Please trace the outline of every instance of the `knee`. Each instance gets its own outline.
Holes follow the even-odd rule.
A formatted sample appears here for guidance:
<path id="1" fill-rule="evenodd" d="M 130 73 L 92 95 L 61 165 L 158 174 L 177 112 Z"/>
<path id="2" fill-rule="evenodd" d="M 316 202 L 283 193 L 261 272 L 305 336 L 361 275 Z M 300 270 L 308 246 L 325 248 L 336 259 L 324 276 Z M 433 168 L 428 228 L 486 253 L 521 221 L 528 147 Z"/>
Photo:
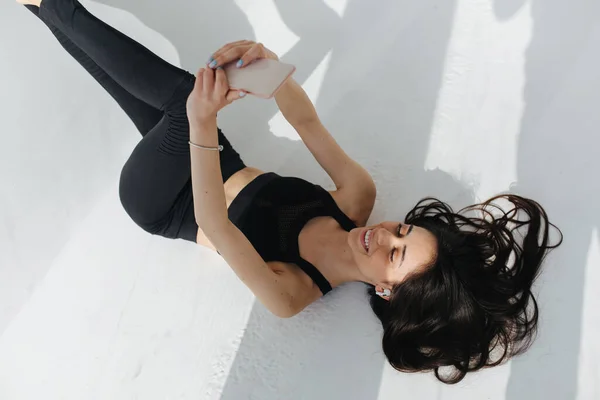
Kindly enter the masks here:
<path id="1" fill-rule="evenodd" d="M 177 87 L 173 93 L 168 101 L 162 107 L 165 112 L 174 111 L 185 111 L 188 97 L 194 88 L 195 82 L 195 78 L 192 74 L 188 74 Z"/>

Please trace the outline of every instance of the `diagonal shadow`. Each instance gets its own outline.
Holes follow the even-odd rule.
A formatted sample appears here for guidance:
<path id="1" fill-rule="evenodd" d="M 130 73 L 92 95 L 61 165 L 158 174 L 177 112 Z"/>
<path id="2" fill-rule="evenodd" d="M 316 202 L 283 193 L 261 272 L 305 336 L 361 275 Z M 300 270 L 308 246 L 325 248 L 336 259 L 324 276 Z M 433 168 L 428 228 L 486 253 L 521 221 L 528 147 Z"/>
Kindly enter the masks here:
<path id="1" fill-rule="evenodd" d="M 526 83 L 524 95 L 526 107 L 522 121 L 518 147 L 518 180 L 517 191 L 538 198 L 549 214 L 550 219 L 560 227 L 565 236 L 565 241 L 559 250 L 550 257 L 540 279 L 539 294 L 541 316 L 538 339 L 526 355 L 513 360 L 506 398 L 510 400 L 557 399 L 577 399 L 578 384 L 584 285 L 586 261 L 594 230 L 598 230 L 600 205 L 595 200 L 600 194 L 600 185 L 595 181 L 585 181 L 584 174 L 600 170 L 597 151 L 600 145 L 600 138 L 597 134 L 600 118 L 596 109 L 600 101 L 600 58 L 592 44 L 600 42 L 600 4 L 594 0 L 577 0 L 566 3 L 559 0 L 532 0 L 533 37 L 526 55 Z M 497 17 L 503 19 L 511 16 L 523 6 L 524 0 L 496 1 L 495 8 Z"/>
<path id="2" fill-rule="evenodd" d="M 288 27 L 301 39 L 281 60 L 297 65 L 296 81 L 303 83 L 329 52 L 330 61 L 316 106 L 324 122 L 345 150 L 371 172 L 378 186 L 378 199 L 372 220 L 399 219 L 422 197 L 435 195 L 458 207 L 473 203 L 474 198 L 469 190 L 441 171 L 425 171 L 424 167 L 456 2 L 443 0 L 409 1 L 383 1 L 375 8 L 369 0 L 349 0 L 342 19 L 321 0 L 309 0 L 300 2 L 275 1 L 279 12 Z M 362 284 L 350 284 L 320 300 L 295 318 L 280 320 L 272 316 L 257 302 L 252 309 L 246 329 L 222 393 L 222 399 L 368 399 L 377 397 L 385 363 L 381 349 L 381 327 L 369 308 Z M 183 68 L 193 71 L 206 60 L 208 54 L 226 42 L 243 38 L 255 39 L 254 31 L 245 16 L 232 1 L 205 1 L 173 0 L 166 9 L 163 0 L 148 0 L 134 4 L 117 0 L 95 0 L 100 3 L 127 10 L 171 42 L 179 52 Z M 273 136 L 267 123 L 277 112 L 275 102 L 245 101 L 243 107 L 244 119 L 218 121 L 248 165 L 289 175 L 296 175 L 331 188 L 328 179 L 302 143 Z"/>
<path id="3" fill-rule="evenodd" d="M 440 171 L 425 172 L 423 168 L 429 144 L 429 139 L 454 12 L 454 3 L 433 1 L 411 4 L 407 2 L 386 2 L 375 7 L 367 1 L 356 0 L 348 3 L 343 18 L 339 21 L 324 82 L 316 105 L 324 122 L 345 150 L 370 170 L 378 186 L 378 203 L 372 220 L 399 219 L 424 195 L 436 194 L 456 204 L 470 204 L 474 198 L 462 186 Z M 258 303 L 252 310 L 246 330 L 223 391 L 222 399 L 370 399 L 378 397 L 385 361 L 380 349 L 381 329 L 368 306 L 363 285 L 353 284 L 332 293 L 298 316 L 288 321 L 277 321 Z M 325 40 L 318 27 L 295 20 L 297 6 L 281 1 L 279 9 L 286 23 L 302 39 L 313 36 Z M 282 167 L 283 173 L 294 173 L 298 164 L 304 169 L 303 176 L 319 177 L 321 172 L 304 147 L 294 148 L 293 160 Z M 309 9 L 308 15 L 316 15 L 325 8 Z M 302 44 L 310 51 L 311 42 Z"/>

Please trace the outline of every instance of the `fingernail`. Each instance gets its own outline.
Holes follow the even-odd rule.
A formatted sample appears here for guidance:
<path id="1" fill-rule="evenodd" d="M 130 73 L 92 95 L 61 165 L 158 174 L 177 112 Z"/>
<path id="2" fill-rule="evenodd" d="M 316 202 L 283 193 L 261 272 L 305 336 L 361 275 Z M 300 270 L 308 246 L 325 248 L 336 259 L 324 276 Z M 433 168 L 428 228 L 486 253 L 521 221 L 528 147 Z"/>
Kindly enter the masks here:
<path id="1" fill-rule="evenodd" d="M 208 59 L 207 64 L 213 61 L 214 59 L 214 57 L 212 56 Z"/>
<path id="2" fill-rule="evenodd" d="M 240 92 L 239 95 L 239 97 L 243 97 L 247 95 L 246 94 L 245 92 Z"/>
<path id="3" fill-rule="evenodd" d="M 216 60 L 212 60 L 214 61 L 210 62 L 209 66 L 210 68 L 214 68 L 217 64 L 217 61 Z"/>
<path id="4" fill-rule="evenodd" d="M 237 63 L 236 65 L 238 68 L 242 66 L 243 65 L 243 61 L 241 58 Z"/>
<path id="5" fill-rule="evenodd" d="M 221 70 L 224 68 L 221 66 L 220 66 L 216 69 Z"/>

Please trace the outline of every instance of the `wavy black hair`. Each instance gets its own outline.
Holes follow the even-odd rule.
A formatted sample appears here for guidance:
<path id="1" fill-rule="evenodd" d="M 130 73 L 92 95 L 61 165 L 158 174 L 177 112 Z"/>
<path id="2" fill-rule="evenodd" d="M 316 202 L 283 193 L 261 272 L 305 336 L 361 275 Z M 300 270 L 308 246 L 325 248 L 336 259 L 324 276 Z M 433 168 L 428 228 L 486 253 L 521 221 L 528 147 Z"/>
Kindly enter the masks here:
<path id="1" fill-rule="evenodd" d="M 469 206 L 455 213 L 450 206 L 434 198 L 423 199 L 406 215 L 405 222 L 427 229 L 437 238 L 437 252 L 432 263 L 419 270 L 394 287 L 389 301 L 380 298 L 371 285 L 368 289 L 371 306 L 384 328 L 382 344 L 387 359 L 395 369 L 405 372 L 434 371 L 438 380 L 450 384 L 459 383 L 469 372 L 497 365 L 527 350 L 535 337 L 538 319 L 538 306 L 531 289 L 547 252 L 562 243 L 562 233 L 548 219 L 545 210 L 535 201 L 515 195 L 500 195 L 480 204 Z M 550 225 L 558 230 L 559 238 L 556 244 L 549 245 L 549 231 Z M 508 200 L 513 206 L 506 212 L 495 202 L 501 199 Z M 450 373 L 442 373 L 445 367 L 450 367 Z"/>

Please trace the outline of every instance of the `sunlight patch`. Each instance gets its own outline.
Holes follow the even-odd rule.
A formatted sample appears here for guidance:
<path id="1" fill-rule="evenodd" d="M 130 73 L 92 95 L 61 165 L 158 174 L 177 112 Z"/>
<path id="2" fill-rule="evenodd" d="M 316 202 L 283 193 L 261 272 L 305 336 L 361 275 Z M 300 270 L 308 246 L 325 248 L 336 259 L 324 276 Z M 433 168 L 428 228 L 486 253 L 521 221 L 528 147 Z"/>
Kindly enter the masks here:
<path id="1" fill-rule="evenodd" d="M 485 2 L 462 0 L 457 2 L 451 38 L 448 47 L 444 69 L 433 122 L 425 169 L 439 168 L 449 173 L 456 179 L 470 186 L 474 184 L 479 198 L 483 199 L 509 188 L 517 179 L 518 146 L 522 120 L 526 105 L 523 96 L 526 80 L 525 73 L 526 53 L 533 33 L 533 23 L 530 4 L 526 4 L 514 17 L 507 21 L 498 21 L 491 6 Z"/>
<path id="2" fill-rule="evenodd" d="M 273 0 L 252 1 L 250 0 L 235 0 L 235 2 L 248 19 L 255 33 L 255 41 L 264 43 L 264 45 L 281 57 L 291 49 L 301 39 L 289 29 L 283 20 Z"/>
<path id="3" fill-rule="evenodd" d="M 348 0 L 323 0 L 325 4 L 338 14 L 341 19 L 343 16 L 347 6 Z"/>
<path id="4" fill-rule="evenodd" d="M 597 339 L 600 334 L 600 298 L 597 294 L 597 289 L 600 284 L 600 272 L 597 267 L 600 263 L 600 238 L 597 227 L 592 231 L 590 247 L 588 251 L 586 267 L 583 282 L 583 307 L 581 319 L 581 337 L 578 362 L 578 398 L 584 399 L 589 398 L 596 398 L 600 392 L 600 384 L 597 382 L 600 377 L 600 366 L 597 357 L 600 352 L 600 344 Z"/>
<path id="5" fill-rule="evenodd" d="M 332 51 L 330 50 L 303 84 L 299 82 L 312 102 L 316 105 L 331 58 Z M 270 129 L 276 137 L 286 137 L 291 140 L 302 140 L 297 133 L 287 122 L 279 110 L 277 113 L 269 122 Z"/>

